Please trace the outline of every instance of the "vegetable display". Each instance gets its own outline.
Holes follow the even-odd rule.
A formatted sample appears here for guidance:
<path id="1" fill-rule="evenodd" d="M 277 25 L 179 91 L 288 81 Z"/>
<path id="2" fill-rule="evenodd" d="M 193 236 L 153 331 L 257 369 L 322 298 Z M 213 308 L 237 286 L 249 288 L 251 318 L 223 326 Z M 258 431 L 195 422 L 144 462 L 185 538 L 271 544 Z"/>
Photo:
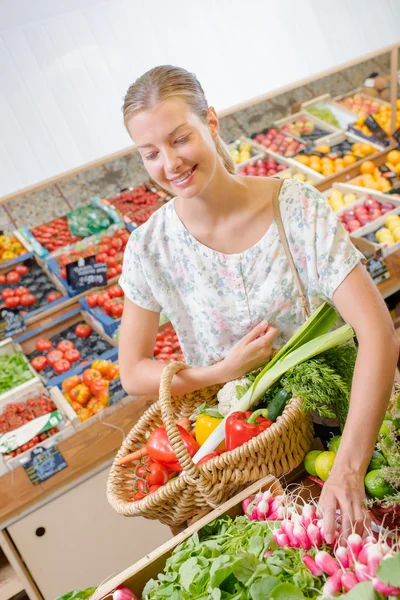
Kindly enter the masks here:
<path id="1" fill-rule="evenodd" d="M 9 261 L 14 259 L 28 252 L 26 249 L 17 238 L 11 236 L 5 235 L 0 235 L 0 263 Z"/>
<path id="2" fill-rule="evenodd" d="M 178 338 L 172 326 L 167 326 L 157 333 L 154 351 L 154 357 L 160 361 L 180 361 L 184 362 L 184 359 Z"/>
<path id="3" fill-rule="evenodd" d="M 81 240 L 81 237 L 72 233 L 68 225 L 67 218 L 65 217 L 60 217 L 31 229 L 31 233 L 40 244 L 50 252 Z"/>
<path id="4" fill-rule="evenodd" d="M 15 352 L 8 354 L 0 355 L 0 395 L 28 381 L 34 377 L 26 361 L 20 352 Z"/>
<path id="5" fill-rule="evenodd" d="M 134 221 L 138 226 L 149 220 L 147 219 L 171 197 L 151 182 L 147 182 L 136 187 L 132 190 L 123 191 L 121 194 L 107 201 L 116 208 L 119 213 L 121 213 L 125 221 L 129 223 Z"/>

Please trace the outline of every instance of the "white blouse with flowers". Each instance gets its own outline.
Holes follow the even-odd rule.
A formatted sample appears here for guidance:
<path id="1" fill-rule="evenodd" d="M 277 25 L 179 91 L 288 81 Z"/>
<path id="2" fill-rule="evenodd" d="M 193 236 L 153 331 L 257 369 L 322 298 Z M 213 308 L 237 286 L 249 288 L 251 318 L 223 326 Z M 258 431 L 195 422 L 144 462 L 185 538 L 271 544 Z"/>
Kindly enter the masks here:
<path id="1" fill-rule="evenodd" d="M 303 322 L 296 285 L 281 242 L 275 219 L 260 241 L 240 254 L 225 254 L 211 249 L 197 241 L 188 231 L 178 217 L 172 200 L 132 233 L 124 254 L 124 263 L 120 283 L 126 295 L 132 302 L 145 309 L 156 312 L 164 311 L 168 316 L 177 334 L 187 363 L 192 366 L 207 366 L 223 358 L 232 346 L 264 318 L 281 332 L 274 344 L 279 347 L 288 340 Z M 321 194 L 312 187 L 294 179 L 286 179 L 282 186 L 279 199 L 281 214 L 290 249 L 312 312 L 324 301 L 331 301 L 335 291 L 363 257 L 351 242 L 348 234 Z"/>

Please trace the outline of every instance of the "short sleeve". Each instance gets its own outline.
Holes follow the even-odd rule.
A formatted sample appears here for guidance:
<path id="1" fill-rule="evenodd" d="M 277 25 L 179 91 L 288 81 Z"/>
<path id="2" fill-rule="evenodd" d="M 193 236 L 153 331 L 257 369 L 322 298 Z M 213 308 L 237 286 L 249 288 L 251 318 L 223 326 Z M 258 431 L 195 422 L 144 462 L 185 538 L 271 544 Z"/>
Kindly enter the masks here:
<path id="1" fill-rule="evenodd" d="M 303 183 L 301 200 L 305 214 L 305 222 L 314 240 L 313 249 L 316 277 L 320 290 L 328 300 L 332 300 L 334 293 L 344 280 L 357 265 L 364 260 L 364 256 L 355 247 L 339 219 L 323 196 L 314 188 Z"/>
<path id="2" fill-rule="evenodd" d="M 161 307 L 154 297 L 151 291 L 141 260 L 141 255 L 143 248 L 135 230 L 131 235 L 124 253 L 123 269 L 119 280 L 119 284 L 122 288 L 127 298 L 140 307 L 157 313 L 161 312 Z"/>

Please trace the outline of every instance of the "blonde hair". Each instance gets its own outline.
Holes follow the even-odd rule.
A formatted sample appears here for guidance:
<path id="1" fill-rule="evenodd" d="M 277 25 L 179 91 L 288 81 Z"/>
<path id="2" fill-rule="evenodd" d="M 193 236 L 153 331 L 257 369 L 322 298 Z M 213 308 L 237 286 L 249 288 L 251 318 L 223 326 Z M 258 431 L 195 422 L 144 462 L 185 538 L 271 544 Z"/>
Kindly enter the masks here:
<path id="1" fill-rule="evenodd" d="M 182 68 L 168 65 L 162 65 L 149 70 L 139 78 L 129 87 L 124 99 L 123 110 L 124 123 L 126 127 L 129 119 L 135 114 L 152 107 L 164 100 L 171 97 L 182 97 L 197 117 L 199 117 L 205 121 L 208 109 L 208 104 L 202 87 L 195 75 Z M 215 140 L 217 152 L 228 172 L 234 175 L 235 171 L 235 164 L 226 145 L 218 134 Z"/>

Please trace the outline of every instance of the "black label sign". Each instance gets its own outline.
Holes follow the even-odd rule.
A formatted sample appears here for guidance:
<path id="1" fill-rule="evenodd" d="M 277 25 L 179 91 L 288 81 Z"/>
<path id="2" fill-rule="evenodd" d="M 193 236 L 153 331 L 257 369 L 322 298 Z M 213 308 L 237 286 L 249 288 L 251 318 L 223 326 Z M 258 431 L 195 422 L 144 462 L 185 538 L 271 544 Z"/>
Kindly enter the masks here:
<path id="1" fill-rule="evenodd" d="M 392 135 L 392 136 L 400 145 L 400 128 L 398 128 Z"/>
<path id="2" fill-rule="evenodd" d="M 365 121 L 365 125 L 369 128 L 373 135 L 379 140 L 385 142 L 387 142 L 387 136 L 385 132 L 382 128 L 377 122 L 370 114 Z"/>
<path id="3" fill-rule="evenodd" d="M 384 260 L 380 258 L 372 257 L 367 260 L 366 268 L 373 280 L 376 284 L 390 277 L 390 273 L 389 272 L 386 264 Z"/>
<path id="4" fill-rule="evenodd" d="M 114 379 L 109 382 L 108 390 L 109 396 L 109 406 L 115 404 L 127 396 L 127 395 L 121 384 L 120 377 Z"/>
<path id="5" fill-rule="evenodd" d="M 26 472 L 33 485 L 37 485 L 53 476 L 55 474 L 67 467 L 67 463 L 58 449 L 56 445 L 46 449 L 40 446 L 32 449 L 30 460 L 23 466 Z"/>
<path id="6" fill-rule="evenodd" d="M 77 261 L 66 265 L 66 267 L 68 284 L 75 290 L 80 292 L 85 291 L 94 287 L 98 287 L 105 286 L 107 282 L 107 267 L 106 263 L 96 263 L 95 256 L 91 256 L 86 258 L 81 258 Z"/>
<path id="7" fill-rule="evenodd" d="M 0 341 L 5 339 L 16 335 L 26 330 L 26 325 L 23 317 L 19 313 L 19 309 L 13 309 L 5 307 L 0 307 Z"/>

